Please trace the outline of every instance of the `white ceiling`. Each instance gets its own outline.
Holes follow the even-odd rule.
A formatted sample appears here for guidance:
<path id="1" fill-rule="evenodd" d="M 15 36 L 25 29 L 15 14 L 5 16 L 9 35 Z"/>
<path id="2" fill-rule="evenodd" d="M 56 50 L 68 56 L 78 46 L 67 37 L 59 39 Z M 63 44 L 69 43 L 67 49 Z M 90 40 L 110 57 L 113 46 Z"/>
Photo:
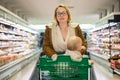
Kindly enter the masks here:
<path id="1" fill-rule="evenodd" d="M 63 4 L 67 5 L 70 9 L 72 17 L 72 21 L 75 22 L 77 22 L 81 24 L 94 24 L 98 19 L 99 21 L 99 14 L 101 10 L 110 8 L 117 0 L 0 0 L 0 4 L 20 16 L 26 20 L 30 23 L 35 24 L 45 24 L 49 23 L 53 21 L 53 15 L 55 7 L 59 4 Z"/>
<path id="2" fill-rule="evenodd" d="M 97 20 L 99 19 L 99 12 L 102 8 L 103 9 L 110 7 L 115 1 L 116 0 L 19 0 L 19 4 L 20 2 L 22 6 L 23 5 L 26 9 L 31 11 L 35 13 L 34 14 L 38 15 L 40 19 L 38 22 L 39 23 L 45 24 L 51 22 L 52 22 L 53 18 L 53 14 L 55 7 L 59 4 L 64 4 L 70 7 L 71 14 L 72 16 L 72 20 L 73 22 L 86 23 L 93 23 Z"/>

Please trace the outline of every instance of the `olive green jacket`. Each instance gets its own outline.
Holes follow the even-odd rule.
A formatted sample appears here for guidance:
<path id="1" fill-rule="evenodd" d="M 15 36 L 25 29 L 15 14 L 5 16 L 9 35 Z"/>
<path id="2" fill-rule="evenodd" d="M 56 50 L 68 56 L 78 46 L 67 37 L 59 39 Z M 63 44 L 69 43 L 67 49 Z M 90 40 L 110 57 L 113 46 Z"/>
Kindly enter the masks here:
<path id="1" fill-rule="evenodd" d="M 46 55 L 50 57 L 54 54 L 56 54 L 58 53 L 54 50 L 52 42 L 52 31 L 51 33 L 52 29 L 51 31 L 52 26 L 51 28 L 49 25 L 47 25 L 45 31 L 43 45 L 43 51 Z M 77 25 L 74 27 L 75 31 L 75 35 L 80 37 L 82 39 L 83 43 L 83 44 L 81 45 L 86 46 L 86 42 L 83 36 L 82 31 L 83 30 L 81 30 L 79 25 Z M 85 51 L 81 51 L 82 55 Z"/>

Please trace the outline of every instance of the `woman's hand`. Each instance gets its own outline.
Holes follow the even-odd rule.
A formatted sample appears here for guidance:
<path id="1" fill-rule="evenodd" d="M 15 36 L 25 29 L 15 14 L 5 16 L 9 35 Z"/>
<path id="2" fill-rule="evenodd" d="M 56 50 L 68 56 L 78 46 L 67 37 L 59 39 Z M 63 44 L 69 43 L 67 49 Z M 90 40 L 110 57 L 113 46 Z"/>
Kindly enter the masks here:
<path id="1" fill-rule="evenodd" d="M 57 58 L 57 54 L 55 54 L 51 56 L 51 57 L 54 62 Z"/>

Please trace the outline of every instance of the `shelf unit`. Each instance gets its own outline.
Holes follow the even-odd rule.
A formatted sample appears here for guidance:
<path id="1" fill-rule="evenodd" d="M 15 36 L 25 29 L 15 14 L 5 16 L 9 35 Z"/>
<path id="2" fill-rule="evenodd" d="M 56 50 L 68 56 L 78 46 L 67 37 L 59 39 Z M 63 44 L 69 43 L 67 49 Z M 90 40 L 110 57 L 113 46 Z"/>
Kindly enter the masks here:
<path id="1" fill-rule="evenodd" d="M 110 20 L 110 24 L 112 22 L 113 23 L 117 23 L 115 25 L 111 26 L 110 27 L 110 33 L 111 31 L 110 36 L 110 55 L 111 55 L 109 60 L 110 62 L 110 66 L 113 71 L 114 72 L 120 75 L 120 21 L 115 20 L 114 22 L 114 20 Z"/>
<path id="2" fill-rule="evenodd" d="M 38 49 L 37 44 L 37 32 L 32 29 L 28 27 L 27 28 L 28 24 L 27 21 L 24 20 L 18 16 L 11 12 L 5 8 L 1 6 L 0 7 L 0 80 L 5 80 L 7 79 L 21 69 L 26 65 L 32 61 L 33 59 L 37 59 L 39 56 L 39 54 L 41 51 L 42 50 Z"/>
<path id="3" fill-rule="evenodd" d="M 88 37 L 88 42 L 91 42 L 89 43 L 88 44 L 88 51 L 93 53 L 98 54 L 99 57 L 103 56 L 102 57 L 102 58 L 109 62 L 110 60 L 110 66 L 108 65 L 112 70 L 113 68 L 113 71 L 119 74 L 120 74 L 120 14 L 115 14 L 111 15 L 111 17 L 109 16 L 111 18 L 107 18 L 106 17 L 105 22 L 104 26 L 103 24 L 101 25 L 100 23 L 101 27 L 102 28 L 99 28 L 90 33 Z M 105 20 L 102 20 L 102 24 L 104 21 Z M 107 64 L 102 64 L 105 65 Z"/>

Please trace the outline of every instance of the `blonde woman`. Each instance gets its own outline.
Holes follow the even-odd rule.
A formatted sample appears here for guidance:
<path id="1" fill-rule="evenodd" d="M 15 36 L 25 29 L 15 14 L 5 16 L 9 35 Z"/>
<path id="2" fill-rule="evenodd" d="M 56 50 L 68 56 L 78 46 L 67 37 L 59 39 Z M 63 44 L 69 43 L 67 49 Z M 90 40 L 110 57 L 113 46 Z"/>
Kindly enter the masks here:
<path id="1" fill-rule="evenodd" d="M 69 9 L 64 5 L 59 5 L 55 8 L 54 17 L 55 22 L 52 23 L 47 25 L 46 26 L 44 37 L 43 46 L 43 51 L 46 55 L 50 57 L 54 60 L 57 58 L 57 55 L 62 54 L 64 54 L 67 48 L 67 42 L 69 37 L 73 36 L 77 36 L 81 38 L 83 43 L 82 42 L 82 46 L 84 46 L 84 47 L 81 51 L 82 54 L 84 54 L 86 47 L 85 49 L 86 45 L 86 42 L 83 36 L 82 31 L 79 25 L 80 24 L 75 23 L 71 23 L 71 17 Z"/>

